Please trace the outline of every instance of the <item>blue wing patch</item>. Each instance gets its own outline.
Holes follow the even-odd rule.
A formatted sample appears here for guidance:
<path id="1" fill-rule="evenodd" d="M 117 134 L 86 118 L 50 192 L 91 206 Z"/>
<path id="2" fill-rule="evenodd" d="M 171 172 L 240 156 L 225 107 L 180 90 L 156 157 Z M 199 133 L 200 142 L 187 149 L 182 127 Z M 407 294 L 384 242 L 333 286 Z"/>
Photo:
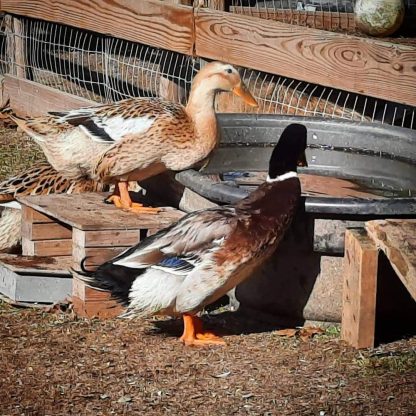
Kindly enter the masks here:
<path id="1" fill-rule="evenodd" d="M 180 274 L 186 274 L 190 272 L 194 269 L 194 265 L 182 257 L 166 257 L 156 265 L 151 267 L 157 269 L 164 270 L 169 273 Z"/>

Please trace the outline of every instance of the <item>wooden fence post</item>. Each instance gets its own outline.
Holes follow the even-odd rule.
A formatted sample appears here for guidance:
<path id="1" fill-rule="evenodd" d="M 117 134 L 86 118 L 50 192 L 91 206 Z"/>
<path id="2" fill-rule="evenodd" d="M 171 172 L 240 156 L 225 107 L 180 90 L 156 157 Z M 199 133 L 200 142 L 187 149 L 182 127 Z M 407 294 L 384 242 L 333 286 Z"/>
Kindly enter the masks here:
<path id="1" fill-rule="evenodd" d="M 165 76 L 160 77 L 159 96 L 164 99 L 171 101 L 183 103 L 186 98 L 186 94 L 184 88 L 180 87 L 177 83 Z M 193 1 L 191 0 L 165 0 L 165 2 L 171 4 L 192 5 Z M 167 70 L 171 70 L 168 67 Z"/>
<path id="2" fill-rule="evenodd" d="M 366 348 L 374 346 L 375 328 L 376 299 L 378 258 L 378 250 L 375 244 L 368 236 L 365 230 L 346 230 L 345 237 L 344 277 L 341 338 L 356 348 Z"/>
<path id="3" fill-rule="evenodd" d="M 7 55 L 10 60 L 10 68 L 9 70 L 10 74 L 15 76 L 19 78 L 26 78 L 26 69 L 25 48 L 25 44 L 23 26 L 22 21 L 19 19 L 9 15 L 6 15 L 5 17 L 7 40 Z"/>

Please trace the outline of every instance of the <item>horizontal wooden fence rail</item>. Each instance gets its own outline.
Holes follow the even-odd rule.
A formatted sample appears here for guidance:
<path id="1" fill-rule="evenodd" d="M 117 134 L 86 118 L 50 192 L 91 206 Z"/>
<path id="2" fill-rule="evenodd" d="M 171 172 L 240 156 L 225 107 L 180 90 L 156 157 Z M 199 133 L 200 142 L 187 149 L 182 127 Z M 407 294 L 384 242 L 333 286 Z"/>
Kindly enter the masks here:
<path id="1" fill-rule="evenodd" d="M 409 105 L 416 106 L 416 47 L 308 28 L 260 18 L 215 10 L 153 0 L 92 0 L 87 2 L 75 0 L 1 0 L 1 7 L 5 12 L 73 26 L 189 55 L 195 54 L 201 57 L 226 61 L 230 63 L 295 79 Z"/>
<path id="2" fill-rule="evenodd" d="M 155 0 L 90 0 L 86 1 L 72 0 L 1 0 L 1 7 L 4 12 L 68 25 L 135 42 L 143 43 L 147 45 L 170 50 L 185 54 L 192 54 L 194 37 L 193 30 L 193 14 L 192 7 L 167 3 Z"/>
<path id="3" fill-rule="evenodd" d="M 300 80 L 366 95 L 416 106 L 416 48 L 370 39 L 302 27 L 274 21 L 210 10 L 204 9 L 198 11 L 196 18 L 196 54 L 207 58 L 225 60 L 235 64 Z"/>

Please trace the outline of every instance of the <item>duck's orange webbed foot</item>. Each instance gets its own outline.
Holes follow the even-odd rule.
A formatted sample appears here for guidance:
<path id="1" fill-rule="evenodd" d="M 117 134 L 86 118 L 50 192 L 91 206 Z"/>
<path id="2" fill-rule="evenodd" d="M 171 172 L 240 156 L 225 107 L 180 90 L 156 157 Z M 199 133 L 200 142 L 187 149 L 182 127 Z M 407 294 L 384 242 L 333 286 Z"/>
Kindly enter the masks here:
<path id="1" fill-rule="evenodd" d="M 128 186 L 127 182 L 120 182 L 118 185 L 120 195 L 114 194 L 107 198 L 105 202 L 108 203 L 112 203 L 118 208 L 130 211 L 135 213 L 142 214 L 158 214 L 161 210 L 160 208 L 146 207 L 139 203 L 132 202 L 128 192 Z"/>
<path id="2" fill-rule="evenodd" d="M 194 346 L 213 345 L 226 345 L 226 342 L 221 338 L 214 334 L 210 332 L 204 332 L 202 329 L 202 321 L 195 316 L 187 314 L 183 314 L 184 326 L 184 330 L 183 334 L 180 339 L 185 345 L 189 346 L 196 345 Z"/>

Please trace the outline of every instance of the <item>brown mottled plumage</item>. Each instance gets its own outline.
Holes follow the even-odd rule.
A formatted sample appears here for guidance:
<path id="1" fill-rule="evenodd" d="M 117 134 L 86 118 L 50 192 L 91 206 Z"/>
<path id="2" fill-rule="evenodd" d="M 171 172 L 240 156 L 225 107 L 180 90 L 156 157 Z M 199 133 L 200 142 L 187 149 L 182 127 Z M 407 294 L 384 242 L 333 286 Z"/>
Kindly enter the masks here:
<path id="1" fill-rule="evenodd" d="M 55 170 L 52 166 L 47 163 L 39 163 L 31 168 L 0 183 L 0 209 L 2 208 L 0 220 L 0 251 L 11 251 L 20 244 L 20 234 L 21 212 L 19 208 L 19 204 L 15 201 L 17 196 L 38 195 L 46 195 L 54 193 L 63 193 L 74 194 L 78 193 L 99 191 L 103 190 L 103 185 L 92 180 L 80 178 L 76 180 L 68 180 Z"/>
<path id="2" fill-rule="evenodd" d="M 69 178 L 76 178 L 86 174 L 95 179 L 107 183 L 119 183 L 120 197 L 119 205 L 125 208 L 131 207 L 131 201 L 126 190 L 126 182 L 142 180 L 167 170 L 181 170 L 189 167 L 206 158 L 218 142 L 217 122 L 214 107 L 215 94 L 219 91 L 232 91 L 251 105 L 257 105 L 255 100 L 248 91 L 236 69 L 229 65 L 216 62 L 211 62 L 198 72 L 193 82 L 187 106 L 155 98 L 137 98 L 124 100 L 117 103 L 75 110 L 63 113 L 53 113 L 49 116 L 36 118 L 24 121 L 15 119 L 19 126 L 36 140 L 42 148 L 49 162 L 59 171 Z"/>
<path id="3" fill-rule="evenodd" d="M 162 230 L 102 265 L 94 272 L 80 271 L 82 279 L 92 286 L 111 291 L 113 297 L 129 307 L 124 316 L 151 314 L 184 315 L 184 333 L 181 339 L 188 345 L 224 343 L 213 334 L 203 332 L 201 323 L 195 315 L 204 307 L 218 299 L 251 275 L 275 250 L 290 224 L 300 201 L 301 193 L 300 183 L 296 173 L 297 163 L 304 162 L 304 152 L 306 145 L 306 128 L 298 124 L 292 124 L 286 128 L 272 153 L 268 180 L 247 197 L 236 204 L 208 209 L 189 214 L 168 229 Z"/>

